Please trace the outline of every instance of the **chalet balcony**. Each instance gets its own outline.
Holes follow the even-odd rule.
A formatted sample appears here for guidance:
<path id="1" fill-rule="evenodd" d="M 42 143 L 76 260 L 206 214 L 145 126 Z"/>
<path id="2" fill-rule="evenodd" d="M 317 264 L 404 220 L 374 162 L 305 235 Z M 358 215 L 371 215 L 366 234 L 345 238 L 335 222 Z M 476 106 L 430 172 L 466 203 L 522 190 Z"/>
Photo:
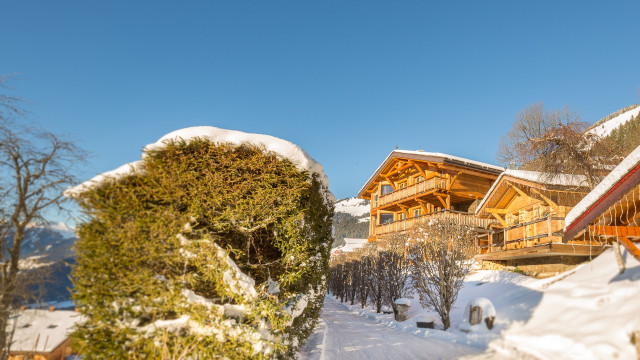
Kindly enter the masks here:
<path id="1" fill-rule="evenodd" d="M 439 189 L 446 190 L 449 184 L 449 180 L 445 178 L 437 177 L 432 178 L 391 192 L 381 196 L 378 200 L 378 207 L 382 207 L 386 205 L 390 204 L 412 197 L 422 194 L 432 192 Z"/>
<path id="2" fill-rule="evenodd" d="M 443 210 L 417 217 L 415 217 L 391 222 L 375 226 L 375 236 L 383 235 L 397 232 L 401 232 L 409 230 L 417 223 L 433 219 L 442 220 L 451 220 L 459 224 L 483 228 L 488 228 L 490 224 L 496 223 L 496 221 L 491 219 L 482 219 L 477 217 L 473 214 L 464 212 L 460 212 L 449 210 Z"/>
<path id="3" fill-rule="evenodd" d="M 589 244 L 582 242 L 563 243 L 564 217 L 558 217 L 550 215 L 543 218 L 524 223 L 514 225 L 504 229 L 477 235 L 476 240 L 479 259 L 486 260 L 505 260 L 540 256 L 573 255 L 583 256 L 600 254 L 604 247 L 599 243 Z"/>

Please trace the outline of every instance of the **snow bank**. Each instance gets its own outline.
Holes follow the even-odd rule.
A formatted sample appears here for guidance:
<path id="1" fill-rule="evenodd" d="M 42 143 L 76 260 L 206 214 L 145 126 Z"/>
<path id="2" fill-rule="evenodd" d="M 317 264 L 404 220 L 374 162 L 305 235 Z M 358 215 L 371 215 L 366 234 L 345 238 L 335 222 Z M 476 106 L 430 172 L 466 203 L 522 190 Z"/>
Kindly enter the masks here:
<path id="1" fill-rule="evenodd" d="M 486 318 L 496 318 L 496 311 L 494 306 L 492 302 L 488 299 L 484 297 L 478 297 L 470 300 L 465 307 L 464 313 L 462 317 L 462 322 L 458 326 L 459 329 L 467 332 L 472 331 L 476 331 L 485 329 L 489 326 L 485 322 Z M 479 307 L 481 310 L 481 319 L 480 323 L 471 325 L 470 321 L 471 309 L 474 307 Z"/>
<path id="2" fill-rule="evenodd" d="M 395 300 L 395 304 L 398 305 L 410 306 L 411 304 L 411 300 L 406 298 L 399 298 Z"/>
<path id="3" fill-rule="evenodd" d="M 311 174 L 316 173 L 320 176 L 320 180 L 328 190 L 329 182 L 321 164 L 317 162 L 300 147 L 288 141 L 268 135 L 247 133 L 238 131 L 222 129 L 208 126 L 199 126 L 181 129 L 165 135 L 155 142 L 146 146 L 142 156 L 149 152 L 162 150 L 170 141 L 179 140 L 189 141 L 197 138 L 207 140 L 215 144 L 230 143 L 235 145 L 252 144 L 263 147 L 267 151 L 276 153 L 282 159 L 287 159 L 294 163 L 300 171 L 307 171 Z M 122 166 L 114 170 L 103 173 L 81 184 L 66 190 L 65 197 L 76 197 L 82 193 L 98 186 L 107 181 L 115 181 L 125 176 L 132 175 L 141 171 L 141 161 L 136 161 Z M 332 202 L 334 198 L 330 194 Z"/>
<path id="4" fill-rule="evenodd" d="M 607 193 L 607 192 L 636 166 L 640 163 L 640 145 L 632 152 L 613 170 L 588 194 L 569 212 L 565 218 L 565 230 L 570 227 L 575 220 L 579 218 L 582 214 Z M 640 111 L 640 107 L 636 108 Z"/>
<path id="5" fill-rule="evenodd" d="M 525 323 L 515 324 L 505 332 L 504 337 L 489 346 L 494 354 L 501 354 L 500 358 L 521 358 L 526 356 L 543 359 L 636 359 L 634 346 L 629 341 L 631 332 L 640 329 L 640 301 L 640 263 L 625 252 L 627 269 L 624 274 L 619 274 L 613 251 L 608 250 L 591 262 L 583 266 L 564 279 L 551 284 L 544 292 L 544 296 L 532 315 L 531 319 Z"/>

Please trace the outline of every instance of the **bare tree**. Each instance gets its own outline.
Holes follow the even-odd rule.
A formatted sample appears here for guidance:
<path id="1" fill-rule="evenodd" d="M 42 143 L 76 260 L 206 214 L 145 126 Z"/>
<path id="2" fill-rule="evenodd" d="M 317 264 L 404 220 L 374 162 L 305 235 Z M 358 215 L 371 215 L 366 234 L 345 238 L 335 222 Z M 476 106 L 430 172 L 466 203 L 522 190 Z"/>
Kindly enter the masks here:
<path id="1" fill-rule="evenodd" d="M 367 297 L 375 307 L 377 314 L 381 312 L 385 297 L 387 286 L 385 274 L 385 265 L 383 260 L 380 256 L 379 243 L 377 242 L 367 244 L 363 249 L 364 258 L 368 266 L 368 270 L 364 279 L 367 285 Z"/>
<path id="2" fill-rule="evenodd" d="M 84 153 L 73 144 L 49 132 L 32 127 L 24 126 L 16 123 L 15 118 L 21 115 L 18 98 L 2 95 L 0 99 L 0 330 L 0 360 L 8 358 L 9 344 L 6 331 L 15 296 L 20 289 L 18 285 L 20 269 L 20 252 L 27 228 L 31 223 L 43 220 L 42 215 L 46 209 L 60 207 L 64 199 L 62 193 L 64 189 L 76 182 L 69 168 L 84 158 Z"/>
<path id="3" fill-rule="evenodd" d="M 412 276 L 415 290 L 419 295 L 422 306 L 435 310 L 440 317 L 445 330 L 450 327 L 450 311 L 457 298 L 460 289 L 466 276 L 470 270 L 474 253 L 474 247 L 473 243 L 474 231 L 472 227 L 456 223 L 450 220 L 432 220 L 416 224 L 409 234 L 411 245 Z"/>
<path id="4" fill-rule="evenodd" d="M 602 141 L 596 134 L 587 131 L 589 124 L 582 121 L 580 115 L 575 111 L 567 107 L 553 110 L 545 109 L 541 103 L 537 103 L 528 106 L 517 115 L 512 127 L 506 135 L 501 139 L 497 156 L 499 161 L 508 166 L 528 170 L 535 170 L 543 172 L 552 177 L 563 174 L 585 175 L 588 187 L 593 188 L 607 172 L 607 165 L 615 165 L 617 151 L 611 147 L 610 143 Z"/>
<path id="5" fill-rule="evenodd" d="M 386 301 L 393 309 L 395 315 L 397 312 L 397 308 L 394 300 L 408 296 L 410 292 L 409 285 L 410 273 L 409 262 L 407 256 L 407 251 L 406 236 L 394 234 L 382 238 L 381 245 L 382 249 L 379 255 L 384 266 L 384 273 L 386 284 Z"/>

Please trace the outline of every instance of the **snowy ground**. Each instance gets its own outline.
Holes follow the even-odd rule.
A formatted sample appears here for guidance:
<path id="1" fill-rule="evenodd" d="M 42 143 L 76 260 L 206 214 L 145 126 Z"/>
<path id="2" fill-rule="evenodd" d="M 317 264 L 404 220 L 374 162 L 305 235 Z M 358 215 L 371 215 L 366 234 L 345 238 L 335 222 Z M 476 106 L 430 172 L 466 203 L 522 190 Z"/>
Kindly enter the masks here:
<path id="1" fill-rule="evenodd" d="M 423 330 L 408 333 L 388 324 L 378 322 L 374 319 L 359 316 L 331 297 L 326 297 L 319 324 L 302 350 L 299 360 L 320 360 L 361 359 L 365 360 L 374 359 L 452 359 L 471 354 L 480 352 L 479 349 L 437 337 L 431 337 L 429 333 Z M 384 315 L 388 320 L 392 322 L 392 315 Z"/>
<path id="2" fill-rule="evenodd" d="M 452 326 L 448 331 L 416 328 L 416 317 L 434 313 L 424 310 L 415 296 L 412 301 L 408 320 L 400 323 L 393 320 L 391 315 L 377 314 L 369 306 L 362 309 L 359 304 L 347 305 L 327 296 L 318 327 L 302 351 L 299 359 L 431 359 L 463 358 L 468 359 L 636 359 L 636 352 L 630 341 L 631 332 L 640 330 L 640 263 L 624 252 L 628 270 L 619 275 L 612 250 L 608 250 L 590 263 L 548 279 L 534 279 L 510 272 L 492 271 L 476 271 L 468 277 L 451 314 Z M 459 330 L 465 305 L 474 297 L 486 297 L 492 301 L 498 314 L 492 330 L 477 326 L 474 332 L 466 333 Z"/>

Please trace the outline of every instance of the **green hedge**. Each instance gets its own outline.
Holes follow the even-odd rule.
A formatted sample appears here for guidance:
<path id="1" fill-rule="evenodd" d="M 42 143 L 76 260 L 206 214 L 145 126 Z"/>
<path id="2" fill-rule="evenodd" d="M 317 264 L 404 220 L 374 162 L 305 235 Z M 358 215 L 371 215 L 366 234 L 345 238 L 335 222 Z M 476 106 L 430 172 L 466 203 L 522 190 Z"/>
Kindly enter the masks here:
<path id="1" fill-rule="evenodd" d="M 313 329 L 323 301 L 326 286 L 333 206 L 326 198 L 328 192 L 317 175 L 298 170 L 291 162 L 254 145 L 213 144 L 200 138 L 188 141 L 171 142 L 162 150 L 145 154 L 141 171 L 87 190 L 76 198 L 88 217 L 78 228 L 77 263 L 72 274 L 75 288 L 74 298 L 84 319 L 73 335 L 77 349 L 88 359 L 140 358 L 149 359 L 189 358 L 194 359 L 290 358 Z"/>

